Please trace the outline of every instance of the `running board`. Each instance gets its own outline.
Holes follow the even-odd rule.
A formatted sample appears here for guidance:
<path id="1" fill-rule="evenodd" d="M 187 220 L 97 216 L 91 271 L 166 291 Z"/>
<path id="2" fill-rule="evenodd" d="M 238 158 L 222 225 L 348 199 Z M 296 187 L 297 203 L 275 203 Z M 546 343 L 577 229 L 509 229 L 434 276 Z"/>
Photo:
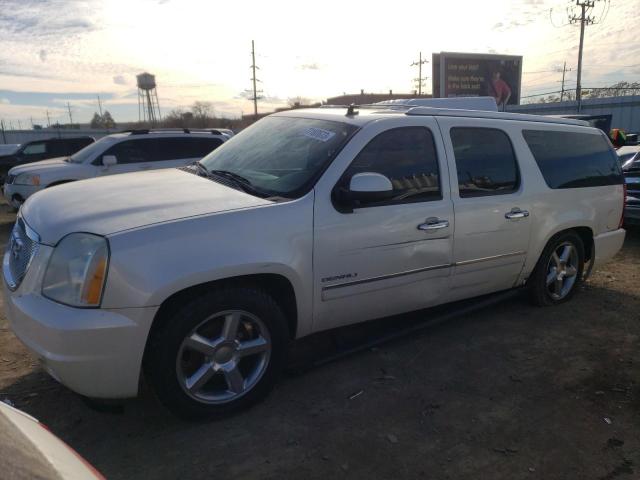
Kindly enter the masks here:
<path id="1" fill-rule="evenodd" d="M 371 337 L 360 343 L 343 347 L 338 346 L 337 350 L 333 353 L 306 363 L 298 364 L 293 363 L 287 370 L 291 374 L 301 374 L 311 370 L 356 354 L 411 335 L 414 336 L 436 326 L 461 316 L 482 310 L 517 296 L 522 292 L 523 287 L 513 289 L 481 297 L 481 300 L 467 300 L 455 303 L 445 307 L 435 307 L 444 309 L 444 312 L 431 316 L 427 320 L 413 324 L 403 328 L 395 329 L 389 333 Z M 333 336 L 334 343 L 339 343 L 335 336 L 340 330 L 319 333 Z"/>

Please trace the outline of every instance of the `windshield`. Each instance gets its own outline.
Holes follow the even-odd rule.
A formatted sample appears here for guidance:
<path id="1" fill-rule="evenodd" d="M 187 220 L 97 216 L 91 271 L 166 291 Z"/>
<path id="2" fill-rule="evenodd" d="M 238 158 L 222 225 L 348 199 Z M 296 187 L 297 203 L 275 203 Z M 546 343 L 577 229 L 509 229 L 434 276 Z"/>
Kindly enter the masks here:
<path id="1" fill-rule="evenodd" d="M 295 197 L 304 194 L 355 131 L 357 127 L 346 123 L 293 117 L 267 117 L 247 128 L 201 160 L 201 164 L 209 171 L 227 171 L 240 176 L 249 181 L 251 185 L 274 196 Z"/>
<path id="2" fill-rule="evenodd" d="M 109 146 L 113 143 L 113 139 L 107 136 L 102 138 L 78 151 L 71 156 L 65 160 L 71 163 L 83 163 L 89 159 L 93 159 L 94 158 L 105 150 Z"/>

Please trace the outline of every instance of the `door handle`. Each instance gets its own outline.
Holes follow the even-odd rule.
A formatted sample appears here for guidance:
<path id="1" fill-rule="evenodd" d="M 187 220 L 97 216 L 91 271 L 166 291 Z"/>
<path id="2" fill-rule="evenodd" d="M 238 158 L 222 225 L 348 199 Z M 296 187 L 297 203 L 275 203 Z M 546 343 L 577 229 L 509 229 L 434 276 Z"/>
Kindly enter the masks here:
<path id="1" fill-rule="evenodd" d="M 517 219 L 524 218 L 529 216 L 529 212 L 516 207 L 517 208 L 514 208 L 509 212 L 505 214 L 505 218 L 508 219 Z"/>
<path id="2" fill-rule="evenodd" d="M 425 223 L 420 224 L 416 227 L 420 230 L 425 231 L 433 231 L 438 230 L 449 227 L 449 223 L 448 220 L 441 220 L 435 217 L 431 217 L 426 219 Z"/>

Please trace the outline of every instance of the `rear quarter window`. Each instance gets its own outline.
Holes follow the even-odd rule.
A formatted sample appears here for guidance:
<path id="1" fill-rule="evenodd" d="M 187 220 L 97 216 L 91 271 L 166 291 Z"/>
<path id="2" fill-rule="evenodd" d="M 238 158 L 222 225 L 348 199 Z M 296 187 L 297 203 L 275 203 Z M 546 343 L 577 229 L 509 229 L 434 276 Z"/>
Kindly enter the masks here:
<path id="1" fill-rule="evenodd" d="M 620 184 L 624 183 L 622 174 L 617 156 L 603 135 L 596 133 L 583 133 L 564 131 L 540 130 L 523 130 L 523 136 L 548 186 L 553 189 L 593 187 Z"/>

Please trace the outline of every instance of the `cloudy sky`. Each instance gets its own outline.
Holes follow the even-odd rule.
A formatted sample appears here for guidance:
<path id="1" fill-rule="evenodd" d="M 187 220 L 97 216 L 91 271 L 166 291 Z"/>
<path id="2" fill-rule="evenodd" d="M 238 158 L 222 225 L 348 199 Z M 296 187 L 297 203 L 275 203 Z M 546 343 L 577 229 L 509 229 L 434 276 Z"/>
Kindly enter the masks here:
<path id="1" fill-rule="evenodd" d="M 87 122 L 97 109 L 97 93 L 117 121 L 138 120 L 135 74 L 146 71 L 156 74 L 162 112 L 200 100 L 212 102 L 220 115 L 235 116 L 253 111 L 244 91 L 250 87 L 251 39 L 256 41 L 258 72 L 265 98 L 259 109 L 266 111 L 286 103 L 287 99 L 298 96 L 318 100 L 348 92 L 412 91 L 416 70 L 409 66 L 420 50 L 427 56 L 440 51 L 483 52 L 524 55 L 523 95 L 559 90 L 561 75 L 558 71 L 564 61 L 574 70 L 568 74 L 568 85 L 575 84 L 579 29 L 566 21 L 574 0 L 489 0 L 483 1 L 399 0 L 394 2 L 327 0 L 321 2 L 236 0 L 224 2 L 207 0 L 0 0 L 0 118 L 13 124 L 46 123 L 47 109 L 52 121 L 68 122 L 66 104 L 70 103 L 74 121 Z M 605 86 L 620 80 L 640 81 L 640 11 L 637 0 L 600 0 L 592 13 L 601 22 L 588 27 L 585 46 L 583 87 Z"/>

